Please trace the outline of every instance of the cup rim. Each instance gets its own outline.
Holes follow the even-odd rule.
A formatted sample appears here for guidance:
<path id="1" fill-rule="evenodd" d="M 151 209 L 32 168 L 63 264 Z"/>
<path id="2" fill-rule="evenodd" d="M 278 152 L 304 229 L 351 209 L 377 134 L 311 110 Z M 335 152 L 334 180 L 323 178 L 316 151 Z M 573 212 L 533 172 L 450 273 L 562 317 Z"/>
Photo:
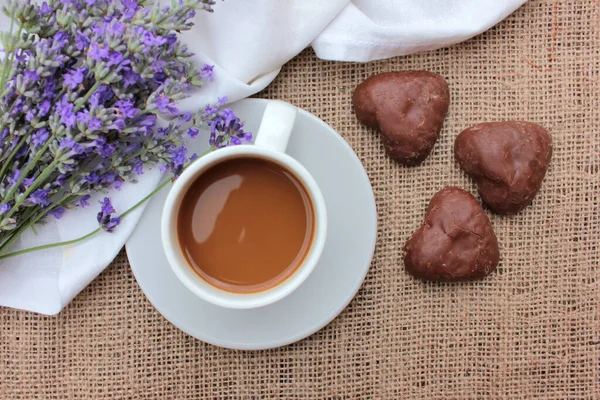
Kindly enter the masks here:
<path id="1" fill-rule="evenodd" d="M 287 154 L 266 148 L 253 145 L 238 145 L 213 151 L 187 167 L 175 181 L 168 194 L 163 209 L 161 224 L 161 233 L 162 243 L 168 263 L 179 280 L 193 293 L 204 300 L 221 307 L 237 309 L 248 309 L 262 307 L 276 302 L 285 297 L 300 287 L 314 269 L 324 248 L 327 230 L 327 217 L 325 201 L 321 191 L 311 174 L 296 160 Z M 181 251 L 177 233 L 177 213 L 183 197 L 186 191 L 196 178 L 210 167 L 228 159 L 248 156 L 262 158 L 277 163 L 291 172 L 303 185 L 312 201 L 314 222 L 312 243 L 301 265 L 283 281 L 271 288 L 259 292 L 249 293 L 236 293 L 223 290 L 212 285 L 195 272 Z"/>

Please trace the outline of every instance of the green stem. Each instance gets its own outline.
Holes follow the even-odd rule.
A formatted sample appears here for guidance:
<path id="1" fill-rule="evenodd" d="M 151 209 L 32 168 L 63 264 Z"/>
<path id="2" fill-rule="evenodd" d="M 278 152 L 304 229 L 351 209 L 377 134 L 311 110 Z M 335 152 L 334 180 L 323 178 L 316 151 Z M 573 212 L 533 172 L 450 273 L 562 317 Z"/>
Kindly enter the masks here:
<path id="1" fill-rule="evenodd" d="M 0 260 L 11 257 L 13 257 L 35 251 L 37 251 L 51 248 L 64 246 L 77 243 L 93 236 L 103 229 L 100 227 L 95 230 L 79 238 L 68 241 L 44 245 L 18 251 L 10 253 L 4 255 L 0 255 Z"/>
<path id="2" fill-rule="evenodd" d="M 8 237 L 0 246 L 0 254 L 10 247 L 18 238 L 18 237 L 30 227 L 33 229 L 33 225 L 53 210 L 69 202 L 74 196 L 68 194 L 46 209 L 41 209 L 38 207 L 32 207 L 22 218 L 20 227 L 12 232 Z M 37 210 L 38 214 L 35 214 Z"/>
<path id="3" fill-rule="evenodd" d="M 21 175 L 19 179 L 3 199 L 0 203 L 0 205 L 3 205 L 10 201 L 12 197 L 28 174 L 37 164 L 40 159 L 49 147 L 51 142 L 55 138 L 54 133 L 46 142 L 42 148 L 38 152 L 34 158 L 21 173 Z M 59 163 L 56 157 L 53 162 L 42 171 L 32 184 L 4 217 L 4 218 L 8 218 L 16 211 L 18 206 L 22 203 L 33 190 L 37 189 L 53 171 L 55 166 Z M 79 110 L 100 85 L 97 81 L 88 91 L 75 109 L 75 111 Z M 2 166 L 3 171 L 7 167 L 8 163 Z M 4 175 L 0 173 L 0 177 L 1 179 Z"/>
<path id="4" fill-rule="evenodd" d="M 51 173 L 55 171 L 54 170 L 59 161 L 55 159 L 52 163 L 47 166 L 27 189 L 19 199 L 15 203 L 3 218 L 10 218 L 26 198 L 36 189 L 40 186 Z M 1 204 L 5 204 L 20 185 L 22 179 L 19 180 L 13 187 Z M 23 178 L 28 173 L 31 168 L 29 168 L 30 164 L 29 164 L 26 170 L 22 172 L 21 178 Z M 38 162 L 34 158 L 33 165 L 34 165 Z"/>
<path id="5" fill-rule="evenodd" d="M 2 255 L 0 255 L 0 260 L 7 258 L 45 249 L 64 246 L 81 242 L 89 238 L 102 231 L 102 227 L 99 227 L 85 235 L 78 238 L 67 241 L 38 246 Z M 173 179 L 169 178 L 159 184 L 159 186 L 142 199 L 119 216 L 122 219 L 138 208 L 165 187 Z M 21 232 L 11 238 L 1 246 L 0 252 L 3 251 L 15 241 L 22 232 Z M 23 228 L 26 229 L 33 224 L 47 213 L 38 216 L 30 223 Z"/>
<path id="6" fill-rule="evenodd" d="M 3 161 L 3 164 L 0 170 L 0 181 L 4 176 L 4 175 L 12 162 L 13 159 L 16 154 L 25 142 L 25 136 L 22 136 L 20 141 L 17 145 L 9 155 L 7 159 Z"/>
<path id="7" fill-rule="evenodd" d="M 9 69 L 7 68 L 8 64 L 8 60 L 10 52 L 7 50 L 4 57 L 3 64 L 3 69 L 0 78 L 0 88 L 4 88 L 5 86 L 7 77 L 9 73 Z M 12 35 L 14 25 L 15 17 L 15 12 L 14 10 L 11 19 L 9 31 L 9 35 Z"/>
<path id="8" fill-rule="evenodd" d="M 7 168 L 9 168 L 11 163 L 14 156 L 25 141 L 28 134 L 31 133 L 31 129 L 27 134 L 23 135 L 21 140 L 17 147 L 11 152 L 7 160 L 3 161 L 2 164 L 3 164 L 0 170 L 0 182 L 4 178 L 4 174 L 6 173 Z M 55 104 L 56 100 L 64 95 L 65 89 L 63 88 L 58 94 L 54 100 L 53 105 Z M 5 196 L 1 204 L 5 204 L 9 200 L 8 197 L 10 196 Z M 43 146 L 45 147 L 39 151 L 38 155 L 44 154 L 43 153 L 47 148 L 47 146 Z M 0 133 L 4 127 L 4 124 L 0 126 Z M 10 113 L 14 106 L 14 102 L 9 112 Z M 51 139 L 46 143 L 49 147 L 50 140 L 53 138 L 49 138 Z M 22 176 L 23 178 L 27 175 L 23 172 Z"/>
<path id="9" fill-rule="evenodd" d="M 101 84 L 99 81 L 96 81 L 92 87 L 91 87 L 83 98 L 78 101 L 77 105 L 74 110 L 74 112 L 76 112 L 80 110 L 86 102 Z"/>
<path id="10" fill-rule="evenodd" d="M 0 260 L 40 250 L 51 248 L 64 246 L 81 242 L 93 236 L 102 230 L 102 227 L 100 227 L 81 237 L 72 240 L 50 244 L 24 249 L 16 252 L 0 255 Z M 124 219 L 129 214 L 138 208 L 166 186 L 174 178 L 168 178 L 162 182 L 151 192 L 123 213 L 119 215 L 119 218 Z M 0 246 L 0 254 L 8 248 L 22 233 L 26 229 L 35 223 L 55 207 L 62 202 L 56 202 L 53 206 L 44 213 L 41 213 L 25 226 L 20 228 L 17 233 Z M 186 168 L 197 160 L 216 149 L 213 145 L 196 159 L 185 166 Z"/>
<path id="11" fill-rule="evenodd" d="M 10 57 L 10 59 L 8 63 L 8 67 L 4 72 L 4 76 L 3 74 L 1 85 L 0 87 L 4 89 L 6 82 L 10 75 L 10 72 L 12 69 L 13 64 L 15 56 L 17 49 L 15 49 L 11 52 Z M 17 32 L 17 37 L 20 38 L 23 28 L 22 24 L 21 26 L 20 24 L 18 34 Z M 14 20 L 14 17 L 11 19 Z"/>

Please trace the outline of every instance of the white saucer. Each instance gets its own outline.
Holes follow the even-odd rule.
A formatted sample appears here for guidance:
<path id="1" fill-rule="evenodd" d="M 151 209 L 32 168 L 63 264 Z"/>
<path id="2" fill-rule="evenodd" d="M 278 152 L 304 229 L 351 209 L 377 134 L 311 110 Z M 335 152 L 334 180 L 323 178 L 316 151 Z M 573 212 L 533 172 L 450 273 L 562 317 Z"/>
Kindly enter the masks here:
<path id="1" fill-rule="evenodd" d="M 321 260 L 307 281 L 292 294 L 276 303 L 262 308 L 250 310 L 233 310 L 215 306 L 196 297 L 179 282 L 166 261 L 160 238 L 160 222 L 163 204 L 167 193 L 166 188 L 150 201 L 137 227 L 126 245 L 127 254 L 134 274 L 141 288 L 151 302 L 164 317 L 186 333 L 210 344 L 233 349 L 256 350 L 283 346 L 305 338 L 327 325 L 343 310 L 356 294 L 369 268 L 375 247 L 377 232 L 377 214 L 372 188 L 362 165 L 350 146 L 329 126 L 308 112 L 300 109 L 288 148 L 288 153 L 302 163 L 315 178 L 325 197 L 329 222 L 327 239 Z M 244 120 L 248 131 L 256 132 L 267 101 L 260 99 L 245 99 L 230 106 Z M 196 140 L 198 147 L 191 150 L 199 152 L 206 148 L 205 140 Z"/>

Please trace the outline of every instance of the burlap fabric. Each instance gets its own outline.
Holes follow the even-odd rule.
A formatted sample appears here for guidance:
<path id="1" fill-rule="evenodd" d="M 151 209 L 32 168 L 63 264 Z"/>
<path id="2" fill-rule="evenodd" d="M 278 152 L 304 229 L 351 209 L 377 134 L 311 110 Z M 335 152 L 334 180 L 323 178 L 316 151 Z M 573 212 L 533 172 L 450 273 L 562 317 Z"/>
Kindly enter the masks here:
<path id="1" fill-rule="evenodd" d="M 379 213 L 379 239 L 372 267 L 357 297 L 333 323 L 308 339 L 282 349 L 254 352 L 224 350 L 201 342 L 177 330 L 154 309 L 137 286 L 124 253 L 56 318 L 7 309 L 0 310 L 0 399 L 124 398 L 201 399 L 226 398 L 355 398 L 534 399 L 600 399 L 600 2 L 587 0 L 572 1 L 533 0 L 491 31 L 460 45 L 428 53 L 365 64 L 318 61 L 310 50 L 286 65 L 277 81 L 260 96 L 284 99 L 319 116 L 342 134 L 362 160 L 373 184 Z M 446 185 L 457 185 L 475 193 L 475 186 L 455 165 L 452 152 L 453 140 L 461 130 L 477 122 L 519 118 L 537 122 L 552 131 L 555 149 L 549 172 L 533 205 L 515 217 L 491 217 L 502 250 L 499 270 L 483 281 L 463 284 L 425 284 L 404 274 L 400 247 L 421 222 L 430 196 Z M 385 156 L 377 135 L 357 123 L 349 103 L 354 86 L 373 73 L 407 69 L 427 69 L 444 75 L 450 84 L 452 99 L 449 114 L 436 149 L 423 165 L 415 168 L 400 167 Z"/>

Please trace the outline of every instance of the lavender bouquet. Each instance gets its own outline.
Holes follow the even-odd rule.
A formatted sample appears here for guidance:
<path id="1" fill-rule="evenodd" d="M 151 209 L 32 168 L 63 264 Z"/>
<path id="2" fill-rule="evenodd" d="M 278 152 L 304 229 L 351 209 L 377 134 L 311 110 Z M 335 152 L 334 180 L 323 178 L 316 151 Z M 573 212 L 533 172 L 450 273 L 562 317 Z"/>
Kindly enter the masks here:
<path id="1" fill-rule="evenodd" d="M 251 135 L 243 131 L 243 125 L 230 109 L 220 109 L 223 100 L 213 106 L 209 105 L 194 114 L 180 112 L 176 102 L 188 96 L 193 88 L 212 78 L 212 66 L 197 67 L 190 59 L 192 55 L 178 37 L 178 33 L 191 27 L 196 10 L 212 11 L 213 0 L 178 0 L 165 7 L 142 0 L 49 0 L 38 5 L 25 1 L 10 1 L 2 10 L 11 20 L 10 31 L 2 33 L 3 59 L 0 65 L 0 210 L 0 259 L 32 250 L 6 254 L 7 250 L 25 231 L 49 215 L 59 219 L 67 209 L 87 206 L 92 193 L 122 186 L 124 182 L 133 181 L 147 169 L 153 166 L 176 177 L 197 155 L 189 154 L 184 144 L 186 139 L 196 137 L 202 129 L 208 131 L 211 149 L 251 141 Z M 131 209 L 117 215 L 108 197 L 102 201 L 98 215 L 99 228 L 85 237 L 102 230 L 112 231 L 127 214 L 150 197 L 152 193 Z M 168 121 L 161 124 L 158 116 L 162 116 Z M 165 180 L 157 190 L 170 181 Z"/>

